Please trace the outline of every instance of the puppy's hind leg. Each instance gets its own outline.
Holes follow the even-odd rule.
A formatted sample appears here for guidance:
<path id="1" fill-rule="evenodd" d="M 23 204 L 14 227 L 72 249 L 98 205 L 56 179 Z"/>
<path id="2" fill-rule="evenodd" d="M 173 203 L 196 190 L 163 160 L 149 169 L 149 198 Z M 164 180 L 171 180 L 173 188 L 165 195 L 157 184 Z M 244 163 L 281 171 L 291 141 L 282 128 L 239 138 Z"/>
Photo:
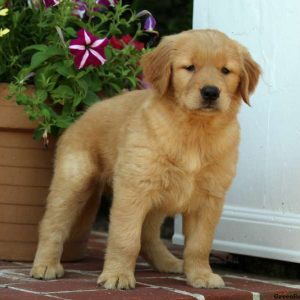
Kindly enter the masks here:
<path id="1" fill-rule="evenodd" d="M 142 234 L 142 242 L 141 253 L 144 258 L 157 270 L 161 272 L 172 273 L 183 273 L 183 260 L 176 257 L 168 250 L 166 246 L 160 238 L 160 228 L 165 216 L 163 213 L 156 211 L 152 211 L 148 213 L 148 214 L 143 225 Z"/>
<path id="2" fill-rule="evenodd" d="M 95 172 L 95 165 L 87 152 L 80 152 L 76 153 L 72 152 L 63 156 L 57 155 L 56 166 L 54 175 L 47 200 L 47 205 L 45 214 L 41 222 L 39 230 L 39 242 L 38 247 L 31 272 L 32 277 L 40 279 L 51 279 L 63 276 L 63 268 L 60 263 L 60 259 L 63 251 L 63 244 L 70 234 L 72 227 L 94 191 L 93 177 Z"/>
<path id="3" fill-rule="evenodd" d="M 101 182 L 94 190 L 93 194 L 88 200 L 81 212 L 78 216 L 69 236 L 65 243 L 62 259 L 63 261 L 65 258 L 65 254 L 68 258 L 68 260 L 73 260 L 72 255 L 74 252 L 74 246 L 73 242 L 81 241 L 87 237 L 85 236 L 91 232 L 92 226 L 101 203 L 101 197 L 104 186 Z"/>

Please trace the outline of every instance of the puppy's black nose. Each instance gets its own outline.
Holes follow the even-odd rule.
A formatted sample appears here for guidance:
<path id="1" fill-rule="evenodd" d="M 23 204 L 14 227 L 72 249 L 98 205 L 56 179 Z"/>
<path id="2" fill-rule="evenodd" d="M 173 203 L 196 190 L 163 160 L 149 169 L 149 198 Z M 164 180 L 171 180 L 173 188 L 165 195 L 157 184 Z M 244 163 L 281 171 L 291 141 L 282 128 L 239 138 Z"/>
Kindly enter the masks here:
<path id="1" fill-rule="evenodd" d="M 220 92 L 220 90 L 215 86 L 205 86 L 200 90 L 201 92 L 201 94 L 204 100 L 208 100 L 213 101 L 219 98 Z"/>

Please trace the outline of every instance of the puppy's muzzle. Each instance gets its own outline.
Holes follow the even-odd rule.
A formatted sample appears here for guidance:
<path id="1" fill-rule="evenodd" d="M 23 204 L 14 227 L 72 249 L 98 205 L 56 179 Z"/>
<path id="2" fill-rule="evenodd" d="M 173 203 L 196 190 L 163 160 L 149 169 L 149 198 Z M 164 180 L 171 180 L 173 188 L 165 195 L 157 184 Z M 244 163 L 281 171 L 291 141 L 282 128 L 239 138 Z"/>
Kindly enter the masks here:
<path id="1" fill-rule="evenodd" d="M 203 103 L 202 108 L 216 108 L 217 104 L 217 99 L 219 98 L 220 94 L 220 90 L 215 86 L 204 86 L 200 91 L 203 99 Z"/>

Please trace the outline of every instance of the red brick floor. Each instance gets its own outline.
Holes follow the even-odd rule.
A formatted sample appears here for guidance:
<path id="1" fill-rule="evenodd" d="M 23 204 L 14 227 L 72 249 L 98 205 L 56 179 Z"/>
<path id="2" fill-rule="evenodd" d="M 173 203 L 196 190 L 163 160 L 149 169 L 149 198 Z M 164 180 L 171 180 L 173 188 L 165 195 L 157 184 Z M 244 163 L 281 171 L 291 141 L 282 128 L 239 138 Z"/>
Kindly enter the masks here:
<path id="1" fill-rule="evenodd" d="M 93 233 L 90 239 L 87 257 L 82 262 L 65 263 L 65 277 L 59 280 L 43 281 L 36 280 L 29 277 L 30 263 L 0 261 L 0 300 L 38 300 L 42 299 L 89 300 L 98 299 L 117 300 L 130 299 L 135 300 L 142 299 L 171 300 L 199 299 L 197 300 L 212 299 L 245 300 L 252 299 L 256 300 L 261 299 L 300 299 L 300 281 L 292 280 L 276 280 L 271 278 L 237 273 L 232 269 L 224 268 L 225 261 L 228 260 L 225 253 L 213 253 L 211 259 L 215 272 L 221 274 L 226 283 L 226 287 L 222 289 L 198 289 L 186 285 L 183 275 L 162 274 L 155 271 L 139 257 L 136 268 L 136 274 L 137 286 L 134 290 L 124 291 L 123 290 L 111 291 L 105 290 L 96 286 L 96 280 L 99 274 L 103 264 L 103 257 L 106 240 L 106 235 L 102 233 Z M 173 253 L 180 256 L 182 252 L 182 248 L 178 246 L 170 246 Z"/>

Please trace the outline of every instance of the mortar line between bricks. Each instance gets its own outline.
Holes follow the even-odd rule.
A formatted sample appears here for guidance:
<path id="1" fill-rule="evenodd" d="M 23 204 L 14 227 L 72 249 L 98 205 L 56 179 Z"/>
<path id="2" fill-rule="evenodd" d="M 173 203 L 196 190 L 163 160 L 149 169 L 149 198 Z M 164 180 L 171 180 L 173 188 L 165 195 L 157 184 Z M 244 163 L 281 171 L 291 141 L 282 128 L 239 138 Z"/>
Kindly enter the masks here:
<path id="1" fill-rule="evenodd" d="M 160 278 L 167 279 L 174 279 L 182 281 L 186 281 L 186 279 L 178 276 L 173 276 L 165 275 L 167 276 L 162 275 L 158 276 L 138 276 L 138 274 L 136 274 L 139 279 L 162 279 Z M 83 271 L 72 269 L 67 269 L 66 272 L 70 273 L 74 273 L 78 274 L 87 275 L 94 277 L 98 277 L 99 276 L 98 271 Z M 142 270 L 138 270 L 139 273 Z M 97 272 L 97 274 L 93 273 L 96 272 Z"/>
<path id="2" fill-rule="evenodd" d="M 255 292 L 248 290 L 243 289 L 234 287 L 225 286 L 224 289 L 236 290 L 240 291 L 247 292 L 251 293 L 252 295 L 253 300 L 260 300 L 260 293 L 256 292 Z M 160 279 L 161 278 L 168 279 L 172 279 L 182 281 L 186 281 L 186 279 L 178 276 L 169 276 L 167 277 L 140 277 L 140 279 L 145 278 L 147 279 L 152 278 L 156 278 Z"/>
<path id="3" fill-rule="evenodd" d="M 252 294 L 252 299 L 255 300 L 259 300 L 261 299 L 260 294 L 260 293 L 247 290 L 243 289 L 236 288 L 232 287 L 226 287 L 226 286 L 223 288 L 227 289 L 236 290 L 244 292 L 248 292 Z"/>
<path id="4" fill-rule="evenodd" d="M 14 272 L 9 272 L 8 270 L 4 270 L 7 272 L 1 271 L 0 272 L 0 277 L 14 280 L 15 279 L 22 279 L 26 281 L 31 281 L 31 278 L 26 278 L 29 277 L 24 274 L 22 274 Z"/>
<path id="5" fill-rule="evenodd" d="M 0 270 L 0 276 L 2 276 L 4 274 L 14 274 L 16 270 L 19 271 L 26 271 L 30 268 L 19 268 L 16 266 L 17 267 L 6 269 L 4 269 Z M 17 274 L 19 274 L 18 272 Z"/>
<path id="6" fill-rule="evenodd" d="M 4 283 L 6 284 L 0 284 L 0 288 L 8 288 L 12 286 L 23 285 L 28 283 L 32 283 L 32 281 L 28 281 L 30 280 L 26 281 L 14 282 Z"/>
<path id="7" fill-rule="evenodd" d="M 84 275 L 88 275 L 94 277 L 98 277 L 99 275 L 100 274 L 95 274 L 91 272 L 93 271 L 84 271 L 72 269 L 66 269 L 65 271 L 69 273 L 74 273 Z M 94 271 L 99 273 L 101 272 L 99 271 Z"/>
<path id="8" fill-rule="evenodd" d="M 10 289 L 30 294 L 39 295 L 48 296 L 46 297 L 52 298 L 64 300 L 68 300 L 68 299 L 53 295 L 49 295 L 48 293 L 41 292 L 37 292 L 29 290 L 24 289 L 11 286 L 6 287 L 9 289 Z"/>
<path id="9" fill-rule="evenodd" d="M 269 280 L 256 279 L 247 277 L 243 277 L 235 275 L 226 274 L 226 275 L 221 276 L 223 277 L 232 278 L 246 280 L 262 283 L 263 283 L 285 287 L 297 289 L 297 288 L 300 289 L 300 284 L 294 284 L 284 283 L 276 281 L 271 281 L 273 280 L 267 281 Z"/>
<path id="10" fill-rule="evenodd" d="M 238 290 L 236 291 L 248 292 L 252 294 L 252 299 L 255 300 L 260 300 L 260 293 L 251 291 L 249 290 L 240 288 L 227 286 L 225 284 L 225 288 L 224 286 L 223 289 Z"/>
<path id="11" fill-rule="evenodd" d="M 104 232 L 100 232 L 100 231 L 93 230 L 91 233 L 91 236 L 95 235 L 99 236 L 103 236 L 108 237 L 108 233 Z"/>
<path id="12" fill-rule="evenodd" d="M 13 265 L 14 263 L 17 267 L 19 265 L 29 268 L 31 267 L 32 263 L 28 262 L 27 263 L 25 262 L 13 262 Z"/>
<path id="13" fill-rule="evenodd" d="M 169 276 L 168 278 L 177 280 L 181 281 L 185 281 L 186 283 L 186 278 L 185 278 L 178 276 Z"/>
<path id="14" fill-rule="evenodd" d="M 40 294 L 46 297 L 62 300 L 72 300 L 69 298 L 63 298 L 59 296 L 46 294 Z"/>
<path id="15" fill-rule="evenodd" d="M 178 280 L 185 281 L 187 280 L 178 276 L 167 276 L 169 275 L 163 276 L 138 276 L 137 274 L 138 279 L 174 279 Z M 87 275 L 93 277 L 97 277 L 100 275 L 98 274 L 91 273 L 96 271 L 84 271 L 68 269 L 65 271 L 69 273 L 74 273 L 83 275 Z M 97 270 L 96 272 L 98 272 Z"/>
<path id="16" fill-rule="evenodd" d="M 91 292 L 98 291 L 102 289 L 88 289 L 86 290 L 79 290 L 63 291 L 59 291 L 47 292 L 47 296 L 49 294 L 61 294 L 76 293 Z"/>
<path id="17" fill-rule="evenodd" d="M 158 288 L 166 290 L 179 294 L 193 297 L 198 300 L 205 300 L 205 297 L 203 295 L 199 294 L 192 293 L 176 289 L 163 286 L 161 286 L 150 284 L 139 282 L 137 280 L 137 283 L 142 285 L 147 286 L 151 288 L 155 288 L 158 289 Z"/>
<path id="18" fill-rule="evenodd" d="M 136 276 L 140 279 L 174 279 L 184 281 L 186 281 L 186 279 L 178 277 L 166 276 Z"/>
<path id="19" fill-rule="evenodd" d="M 137 262 L 136 265 L 138 266 L 142 266 L 149 267 L 150 269 L 150 265 L 148 263 L 144 262 Z"/>

